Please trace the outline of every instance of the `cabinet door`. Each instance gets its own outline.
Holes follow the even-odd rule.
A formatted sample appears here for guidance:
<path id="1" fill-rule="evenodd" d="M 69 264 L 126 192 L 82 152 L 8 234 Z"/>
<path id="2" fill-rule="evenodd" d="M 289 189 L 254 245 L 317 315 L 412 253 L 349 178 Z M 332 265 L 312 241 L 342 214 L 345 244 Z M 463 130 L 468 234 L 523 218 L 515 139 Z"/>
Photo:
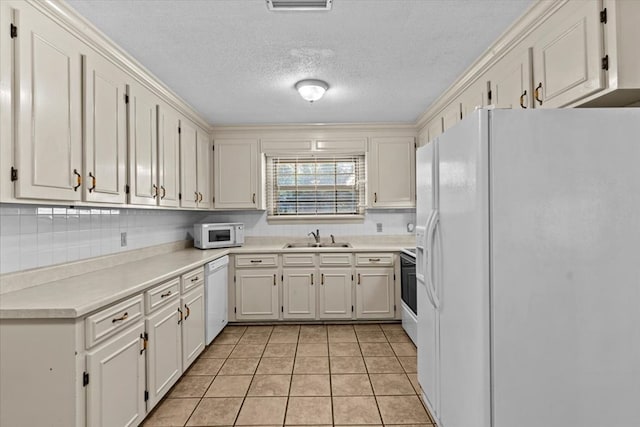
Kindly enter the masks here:
<path id="1" fill-rule="evenodd" d="M 176 297 L 174 301 L 159 311 L 149 316 L 146 321 L 146 329 L 148 334 L 147 357 L 147 380 L 149 395 L 148 405 L 150 411 L 179 378 L 182 373 L 182 346 L 180 318 L 180 300 Z"/>
<path id="2" fill-rule="evenodd" d="M 216 140 L 214 155 L 214 187 L 215 201 L 214 205 L 216 209 L 235 209 L 249 208 L 254 209 L 259 206 L 258 181 L 258 141 L 237 139 L 238 140 Z"/>
<path id="3" fill-rule="evenodd" d="M 159 132 L 158 139 L 158 197 L 160 206 L 167 206 L 176 207 L 179 205 L 180 177 L 180 120 L 175 110 L 166 105 L 162 105 L 158 107 Z"/>
<path id="4" fill-rule="evenodd" d="M 210 209 L 212 204 L 212 196 L 211 192 L 212 184 L 212 172 L 211 168 L 212 162 L 212 146 L 210 140 L 209 135 L 198 128 L 196 132 L 197 154 L 196 166 L 197 174 L 197 189 L 200 196 L 200 200 L 198 203 L 198 208 Z"/>
<path id="5" fill-rule="evenodd" d="M 144 325 L 142 321 L 137 326 L 132 326 L 128 331 L 87 353 L 87 367 L 89 375 L 89 383 L 87 387 L 87 425 L 98 427 L 123 426 L 138 426 L 146 415 L 144 394 L 145 390 L 145 356 L 142 350 L 142 336 L 144 332 Z"/>
<path id="6" fill-rule="evenodd" d="M 315 268 L 299 269 L 290 269 L 288 268 L 283 270 L 283 318 L 288 319 L 315 319 L 316 315 L 316 291 Z"/>
<path id="7" fill-rule="evenodd" d="M 271 320 L 279 318 L 278 290 L 277 281 L 277 269 L 241 269 L 236 271 L 236 318 L 248 320 L 252 319 L 261 320 Z"/>
<path id="8" fill-rule="evenodd" d="M 413 137 L 396 137 L 394 138 L 372 138 L 369 155 L 368 180 L 369 184 L 369 199 L 371 207 L 377 208 L 386 207 L 415 207 L 415 141 Z"/>
<path id="9" fill-rule="evenodd" d="M 137 84 L 132 84 L 128 86 L 129 96 L 128 120 L 129 132 L 129 183 L 130 187 L 129 202 L 133 204 L 156 205 L 158 195 L 157 170 L 157 98 L 148 90 Z"/>
<path id="10" fill-rule="evenodd" d="M 486 104 L 487 82 L 485 77 L 481 76 L 468 88 L 464 92 L 460 97 L 460 103 L 461 119 L 472 113 L 476 108 L 485 106 Z"/>
<path id="11" fill-rule="evenodd" d="M 353 313 L 352 296 L 352 270 L 349 268 L 339 268 L 333 269 L 321 268 L 320 273 L 319 299 L 320 313 L 320 319 L 350 319 Z"/>
<path id="12" fill-rule="evenodd" d="M 394 318 L 394 268 L 357 268 L 356 273 L 356 318 Z"/>
<path id="13" fill-rule="evenodd" d="M 600 21 L 601 1 L 597 0 L 568 2 L 535 31 L 540 35 L 533 47 L 534 82 L 535 108 L 557 108 L 569 104 L 604 88 L 604 72 L 601 65 L 603 54 L 603 42 L 602 25 Z"/>
<path id="14" fill-rule="evenodd" d="M 15 189 L 16 198 L 27 198 L 76 201 L 81 200 L 82 149 L 81 48 L 80 42 L 51 20 L 45 17 L 25 3 L 20 10 L 15 10 L 14 20 L 19 30 L 15 46 L 15 69 L 16 89 L 19 96 L 15 96 L 17 120 L 15 148 L 18 173 Z"/>
<path id="15" fill-rule="evenodd" d="M 126 203 L 126 105 L 125 101 L 127 78 L 123 71 L 96 53 L 91 52 L 84 57 L 83 65 L 84 79 L 84 150 L 85 180 L 84 190 L 85 200 L 90 201 L 112 203 Z"/>
<path id="16" fill-rule="evenodd" d="M 524 49 L 515 48 L 513 55 L 509 55 L 499 62 L 491 72 L 490 78 L 491 82 L 492 104 L 499 108 L 532 108 L 533 96 L 531 86 L 531 58 L 532 52 L 530 48 Z"/>
<path id="17" fill-rule="evenodd" d="M 181 207 L 188 207 L 195 208 L 200 198 L 197 186 L 197 168 L 196 159 L 197 155 L 196 132 L 195 128 L 185 120 L 181 120 L 180 148 L 180 173 L 181 178 L 180 185 L 182 197 L 180 203 Z"/>
<path id="18" fill-rule="evenodd" d="M 444 110 L 442 118 L 443 122 L 443 131 L 445 131 L 453 126 L 460 121 L 461 117 L 461 107 L 460 103 L 457 99 L 453 102 Z"/>
<path id="19" fill-rule="evenodd" d="M 204 286 L 200 286 L 181 297 L 182 305 L 182 310 L 184 318 L 182 324 L 182 349 L 183 355 L 182 359 L 183 365 L 183 370 L 186 370 L 200 354 L 203 350 L 205 346 L 205 309 Z"/>

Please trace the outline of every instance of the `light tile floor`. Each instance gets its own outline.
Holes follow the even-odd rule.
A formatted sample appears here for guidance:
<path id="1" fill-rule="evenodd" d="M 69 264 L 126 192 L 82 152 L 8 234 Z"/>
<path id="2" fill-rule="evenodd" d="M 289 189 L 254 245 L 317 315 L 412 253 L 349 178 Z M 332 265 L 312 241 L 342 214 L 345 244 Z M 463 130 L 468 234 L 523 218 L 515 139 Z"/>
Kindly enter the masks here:
<path id="1" fill-rule="evenodd" d="M 366 425 L 374 426 L 413 425 L 431 426 L 432 422 L 417 393 L 416 349 L 399 324 L 313 325 L 287 325 L 270 326 L 227 326 L 147 418 L 143 426 L 284 426 L 321 425 L 331 426 Z"/>

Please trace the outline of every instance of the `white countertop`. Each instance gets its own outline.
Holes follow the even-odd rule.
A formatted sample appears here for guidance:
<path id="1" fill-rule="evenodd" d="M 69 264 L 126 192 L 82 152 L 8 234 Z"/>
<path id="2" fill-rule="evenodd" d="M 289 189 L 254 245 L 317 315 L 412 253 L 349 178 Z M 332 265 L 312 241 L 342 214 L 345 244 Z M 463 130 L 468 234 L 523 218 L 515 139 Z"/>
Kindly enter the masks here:
<path id="1" fill-rule="evenodd" d="M 222 256 L 232 253 L 280 253 L 313 252 L 398 252 L 407 244 L 391 243 L 352 243 L 352 248 L 298 248 L 284 249 L 282 243 L 251 243 L 242 247 L 223 249 L 202 250 L 190 248 L 167 253 L 58 280 L 0 295 L 0 319 L 51 318 L 63 318 L 72 319 L 84 316 L 110 304 L 141 292 L 152 286 L 201 266 Z"/>

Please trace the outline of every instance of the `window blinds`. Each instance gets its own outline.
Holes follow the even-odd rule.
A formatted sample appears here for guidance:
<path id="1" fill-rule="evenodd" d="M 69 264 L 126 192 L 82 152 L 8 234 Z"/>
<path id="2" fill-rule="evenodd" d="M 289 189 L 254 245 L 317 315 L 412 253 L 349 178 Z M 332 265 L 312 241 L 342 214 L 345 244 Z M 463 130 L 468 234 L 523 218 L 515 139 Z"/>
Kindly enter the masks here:
<path id="1" fill-rule="evenodd" d="M 365 196 L 365 162 L 364 155 L 349 156 L 311 157 L 271 156 L 267 157 L 266 183 L 268 216 L 313 216 L 360 215 L 364 214 Z"/>

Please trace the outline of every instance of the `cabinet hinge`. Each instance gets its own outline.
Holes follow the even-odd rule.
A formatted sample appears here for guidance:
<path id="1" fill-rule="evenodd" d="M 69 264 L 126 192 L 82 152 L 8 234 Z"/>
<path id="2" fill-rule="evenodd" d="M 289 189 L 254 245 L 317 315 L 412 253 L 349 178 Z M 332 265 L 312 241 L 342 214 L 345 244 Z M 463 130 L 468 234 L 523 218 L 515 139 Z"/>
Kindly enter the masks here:
<path id="1" fill-rule="evenodd" d="M 178 127 L 178 133 L 181 134 L 181 127 Z"/>
<path id="2" fill-rule="evenodd" d="M 604 70 L 608 70 L 609 68 L 609 59 L 608 55 L 605 55 L 602 59 L 602 69 Z"/>
<path id="3" fill-rule="evenodd" d="M 396 306 L 394 303 L 394 314 L 396 311 Z"/>
<path id="4" fill-rule="evenodd" d="M 354 306 L 352 304 L 351 308 L 351 312 L 355 311 L 354 310 Z"/>
<path id="5" fill-rule="evenodd" d="M 215 145 L 212 144 L 212 151 L 215 151 Z"/>
<path id="6" fill-rule="evenodd" d="M 178 195 L 179 200 L 183 199 L 182 198 L 182 196 L 180 192 Z"/>
<path id="7" fill-rule="evenodd" d="M 149 393 L 146 389 L 144 392 L 144 400 L 145 402 L 149 400 Z"/>
<path id="8" fill-rule="evenodd" d="M 281 281 L 284 282 L 284 277 L 285 276 L 281 275 Z"/>
<path id="9" fill-rule="evenodd" d="M 600 22 L 604 24 L 608 23 L 607 22 L 607 8 L 604 8 L 600 13 Z"/>
<path id="10" fill-rule="evenodd" d="M 10 24 L 10 37 L 13 38 L 17 38 L 17 26 L 13 25 L 15 24 Z"/>
<path id="11" fill-rule="evenodd" d="M 89 373 L 87 372 L 83 372 L 83 387 L 88 385 L 89 383 Z"/>
<path id="12" fill-rule="evenodd" d="M 235 274 L 233 279 L 235 284 L 236 282 L 236 277 Z"/>
<path id="13" fill-rule="evenodd" d="M 352 283 L 354 279 L 354 275 L 352 273 L 351 277 Z"/>
<path id="14" fill-rule="evenodd" d="M 234 313 L 237 313 L 237 307 L 234 307 Z"/>
<path id="15" fill-rule="evenodd" d="M 281 306 L 281 311 L 283 314 L 284 309 L 283 311 L 283 306 Z"/>
<path id="16" fill-rule="evenodd" d="M 10 177 L 12 182 L 18 180 L 18 171 L 16 168 L 12 167 L 11 166 Z"/>
<path id="17" fill-rule="evenodd" d="M 212 202 L 215 203 L 215 196 L 212 197 Z"/>
<path id="18" fill-rule="evenodd" d="M 130 192 L 130 187 L 127 183 L 127 185 L 125 185 L 125 194 L 129 194 Z"/>
<path id="19" fill-rule="evenodd" d="M 129 95 L 127 94 L 124 95 L 125 104 L 129 104 Z"/>

